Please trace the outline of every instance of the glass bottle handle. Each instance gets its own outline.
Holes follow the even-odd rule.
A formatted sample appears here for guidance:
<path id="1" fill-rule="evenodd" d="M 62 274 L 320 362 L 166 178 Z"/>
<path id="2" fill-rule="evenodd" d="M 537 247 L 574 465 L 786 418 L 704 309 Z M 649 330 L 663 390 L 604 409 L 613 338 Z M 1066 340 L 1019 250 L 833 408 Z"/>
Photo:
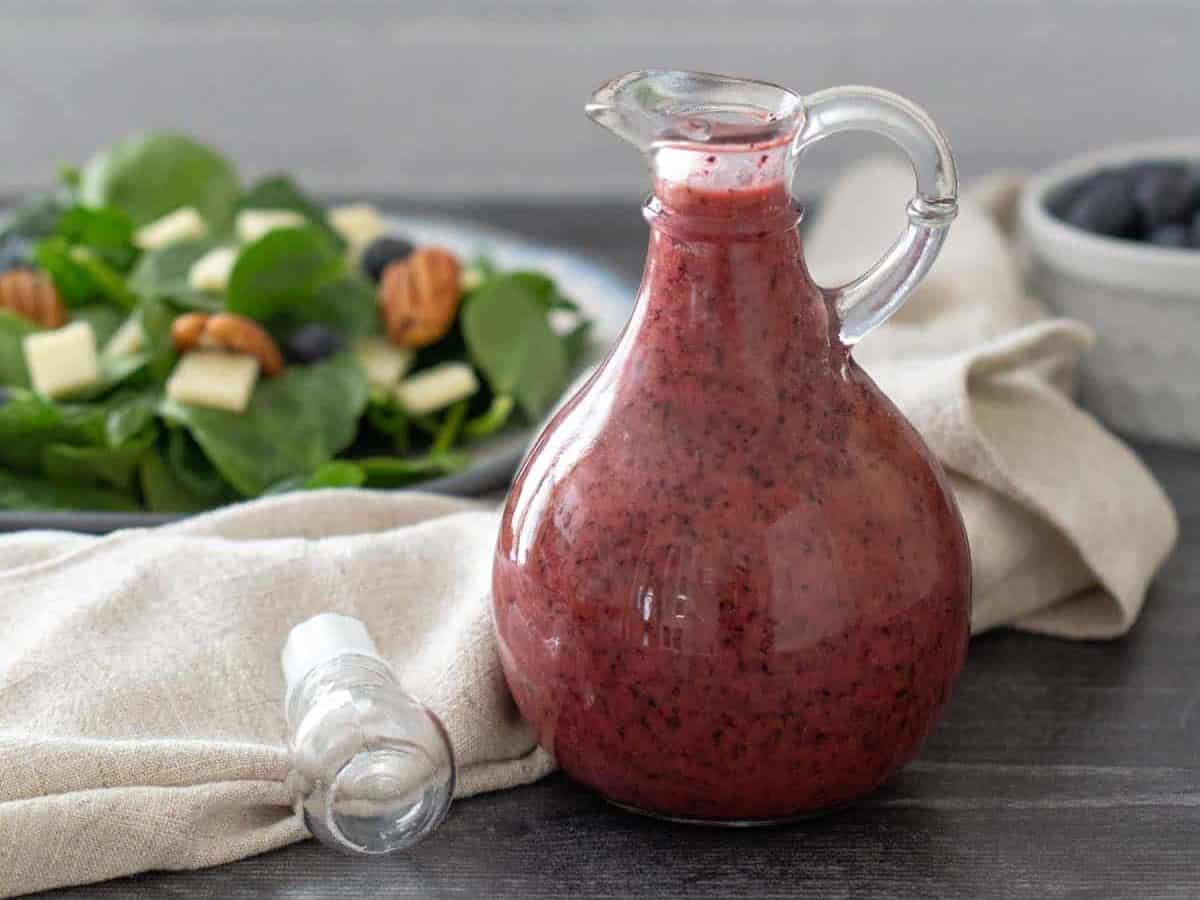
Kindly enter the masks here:
<path id="1" fill-rule="evenodd" d="M 791 175 L 801 155 L 811 144 L 847 130 L 863 130 L 886 135 L 908 154 L 916 179 L 916 192 L 907 205 L 908 226 L 883 257 L 861 276 L 843 285 L 822 289 L 834 303 L 841 321 L 840 339 L 850 347 L 893 314 L 928 271 L 938 254 L 957 211 L 957 173 L 948 140 L 924 110 L 899 95 L 874 87 L 850 86 L 829 89 L 805 97 L 805 122 L 791 143 Z"/>

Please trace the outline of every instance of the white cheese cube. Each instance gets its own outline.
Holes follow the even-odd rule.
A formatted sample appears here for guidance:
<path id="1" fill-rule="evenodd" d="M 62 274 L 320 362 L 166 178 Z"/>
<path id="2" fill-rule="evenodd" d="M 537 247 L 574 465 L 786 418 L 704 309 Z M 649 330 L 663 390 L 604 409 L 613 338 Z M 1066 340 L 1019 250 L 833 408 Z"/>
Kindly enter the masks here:
<path id="1" fill-rule="evenodd" d="M 134 243 L 139 247 L 146 250 L 158 249 L 179 241 L 204 237 L 207 232 L 207 225 L 194 207 L 182 207 L 138 229 L 134 235 Z"/>
<path id="2" fill-rule="evenodd" d="M 440 364 L 418 373 L 402 381 L 395 389 L 395 394 L 404 410 L 412 415 L 423 415 L 434 412 L 473 395 L 479 390 L 480 384 L 472 367 L 465 363 L 450 362 Z"/>
<path id="3" fill-rule="evenodd" d="M 300 227 L 309 223 L 305 217 L 296 211 L 284 209 L 247 209 L 238 213 L 235 225 L 235 230 L 239 240 L 248 243 L 256 240 L 276 229 Z"/>
<path id="4" fill-rule="evenodd" d="M 47 397 L 58 398 L 99 382 L 101 375 L 93 329 L 88 322 L 77 322 L 56 330 L 31 334 L 22 339 L 26 364 L 34 390 Z"/>
<path id="5" fill-rule="evenodd" d="M 254 357 L 243 354 L 233 354 L 216 351 L 197 350 L 189 353 L 181 358 L 166 385 L 167 396 L 177 402 L 223 410 L 235 413 L 244 413 L 248 407 L 259 375 L 259 361 Z"/>
<path id="6" fill-rule="evenodd" d="M 365 338 L 356 342 L 353 349 L 356 357 L 365 370 L 368 381 L 371 385 L 386 389 L 392 389 L 411 366 L 415 357 L 415 351 L 395 346 L 383 338 Z"/>
<path id="7" fill-rule="evenodd" d="M 110 357 L 126 357 L 134 355 L 143 349 L 145 345 L 145 334 L 141 325 L 136 316 L 131 316 L 125 322 L 110 338 L 103 351 L 103 355 Z"/>
<path id="8" fill-rule="evenodd" d="M 351 261 L 357 261 L 369 244 L 377 238 L 386 234 L 389 230 L 387 224 L 377 209 L 369 204 L 354 204 L 331 208 L 327 214 L 328 223 L 341 235 L 348 245 L 347 255 Z"/>
<path id="9" fill-rule="evenodd" d="M 197 291 L 221 292 L 226 289 L 233 268 L 237 258 L 237 250 L 229 247 L 218 247 L 208 252 L 193 263 L 188 272 L 188 283 L 190 288 Z"/>

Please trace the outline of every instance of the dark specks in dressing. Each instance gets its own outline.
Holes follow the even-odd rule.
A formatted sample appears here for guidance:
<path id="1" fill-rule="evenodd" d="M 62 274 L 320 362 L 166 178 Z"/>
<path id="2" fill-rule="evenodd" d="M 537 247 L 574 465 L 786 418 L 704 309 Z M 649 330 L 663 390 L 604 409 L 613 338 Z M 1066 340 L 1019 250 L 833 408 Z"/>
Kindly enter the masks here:
<path id="1" fill-rule="evenodd" d="M 493 577 L 496 626 L 506 675 L 520 709 L 568 774 L 619 802 L 667 815 L 723 820 L 776 819 L 840 805 L 872 789 L 912 758 L 940 716 L 963 661 L 968 633 L 969 561 L 962 525 L 938 468 L 923 443 L 837 341 L 833 314 L 805 271 L 796 230 L 777 226 L 789 203 L 779 183 L 710 192 L 690 183 L 658 186 L 662 212 L 653 230 L 642 290 L 627 332 L 596 378 L 556 416 L 519 475 L 503 517 Z"/>

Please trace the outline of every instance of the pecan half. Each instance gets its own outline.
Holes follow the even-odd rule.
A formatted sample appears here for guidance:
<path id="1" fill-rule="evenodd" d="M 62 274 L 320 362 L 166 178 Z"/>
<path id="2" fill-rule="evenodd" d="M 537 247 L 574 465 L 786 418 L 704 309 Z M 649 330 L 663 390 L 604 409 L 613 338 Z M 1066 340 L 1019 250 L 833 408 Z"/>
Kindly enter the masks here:
<path id="1" fill-rule="evenodd" d="M 180 316 L 173 321 L 171 334 L 176 350 L 182 353 L 195 348 L 200 344 L 206 327 L 211 316 L 206 313 L 189 313 Z"/>
<path id="2" fill-rule="evenodd" d="M 406 259 L 393 262 L 384 269 L 378 296 L 387 336 L 391 342 L 403 347 L 418 348 L 434 343 L 450 331 L 457 313 L 461 294 L 459 282 L 460 268 L 457 258 L 450 252 L 439 247 L 430 246 L 418 249 Z"/>
<path id="3" fill-rule="evenodd" d="M 236 314 L 222 313 L 210 315 L 206 313 L 188 313 L 177 318 L 172 327 L 172 339 L 177 350 L 183 353 L 198 347 L 222 350 L 250 355 L 259 361 L 262 373 L 269 378 L 278 374 L 284 369 L 284 359 L 273 338 L 251 319 Z"/>
<path id="4" fill-rule="evenodd" d="M 56 329 L 68 322 L 66 309 L 50 278 L 44 273 L 25 268 L 15 268 L 0 274 L 0 307 L 50 329 Z"/>

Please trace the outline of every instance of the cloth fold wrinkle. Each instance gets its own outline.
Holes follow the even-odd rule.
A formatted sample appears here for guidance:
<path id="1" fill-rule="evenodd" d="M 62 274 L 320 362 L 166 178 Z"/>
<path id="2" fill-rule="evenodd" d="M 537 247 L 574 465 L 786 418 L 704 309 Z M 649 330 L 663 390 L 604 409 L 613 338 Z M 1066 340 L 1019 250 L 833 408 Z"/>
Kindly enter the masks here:
<path id="1" fill-rule="evenodd" d="M 153 870 L 210 866 L 273 849 L 306 836 L 287 795 L 279 650 L 290 627 L 316 612 L 334 610 L 361 617 L 409 690 L 439 711 L 452 738 L 460 768 L 458 797 L 534 782 L 554 768 L 507 693 L 491 629 L 489 582 L 497 513 L 481 503 L 414 493 L 327 491 L 267 498 L 162 528 L 97 538 L 39 532 L 0 538 L 0 897 Z M 971 539 L 975 582 L 973 631 L 1005 625 L 1074 638 L 1116 637 L 1135 623 L 1148 583 L 1175 541 L 1178 526 L 1169 501 L 1136 457 L 1069 398 L 1076 362 L 1095 338 L 1084 324 L 1050 317 L 1025 293 L 1008 223 L 1019 180 L 996 176 L 963 197 L 961 213 L 933 270 L 900 312 L 855 348 L 855 356 L 922 434 L 946 467 Z M 828 282 L 860 273 L 898 229 L 912 174 L 900 165 L 872 163 L 857 168 L 833 188 L 805 242 Z"/>

